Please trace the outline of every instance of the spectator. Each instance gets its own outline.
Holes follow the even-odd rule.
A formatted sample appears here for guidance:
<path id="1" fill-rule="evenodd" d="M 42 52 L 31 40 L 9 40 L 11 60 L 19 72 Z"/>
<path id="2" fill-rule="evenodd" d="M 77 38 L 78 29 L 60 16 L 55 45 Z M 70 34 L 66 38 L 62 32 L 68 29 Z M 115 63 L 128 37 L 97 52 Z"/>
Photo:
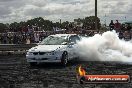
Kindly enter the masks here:
<path id="1" fill-rule="evenodd" d="M 110 31 L 114 30 L 115 23 L 114 25 L 113 20 L 111 20 L 111 23 L 109 25 Z"/>
<path id="2" fill-rule="evenodd" d="M 131 33 L 129 31 L 125 31 L 123 35 L 125 40 L 128 41 L 131 39 Z"/>
<path id="3" fill-rule="evenodd" d="M 30 43 L 34 43 L 34 35 L 31 35 L 30 38 Z"/>
<path id="4" fill-rule="evenodd" d="M 28 27 L 28 33 L 30 36 L 33 32 L 33 31 L 32 27 Z"/>
<path id="5" fill-rule="evenodd" d="M 8 34 L 8 41 L 10 45 L 12 43 L 11 38 L 12 40 L 11 34 Z"/>
<path id="6" fill-rule="evenodd" d="M 121 30 L 119 33 L 119 39 L 123 39 L 123 32 Z"/>
<path id="7" fill-rule="evenodd" d="M 35 43 L 39 43 L 39 34 L 38 33 L 34 33 L 34 35 Z"/>
<path id="8" fill-rule="evenodd" d="M 129 31 L 130 33 L 131 27 L 129 23 L 127 26 L 127 31 Z"/>
<path id="9" fill-rule="evenodd" d="M 30 37 L 28 36 L 27 35 L 26 44 L 30 44 Z"/>
<path id="10" fill-rule="evenodd" d="M 126 27 L 125 24 L 122 24 L 121 27 L 121 31 L 124 32 L 126 31 Z"/>
<path id="11" fill-rule="evenodd" d="M 114 26 L 115 31 L 118 32 L 121 30 L 121 25 L 118 21 L 117 19 L 116 22 Z"/>
<path id="12" fill-rule="evenodd" d="M 28 30 L 25 26 L 23 27 L 22 28 L 22 33 L 25 34 L 29 31 Z"/>
<path id="13" fill-rule="evenodd" d="M 5 45 L 6 43 L 7 45 L 7 33 L 4 33 L 3 41 Z"/>
<path id="14" fill-rule="evenodd" d="M 13 39 L 13 44 L 17 44 L 18 42 L 18 38 L 15 33 Z"/>

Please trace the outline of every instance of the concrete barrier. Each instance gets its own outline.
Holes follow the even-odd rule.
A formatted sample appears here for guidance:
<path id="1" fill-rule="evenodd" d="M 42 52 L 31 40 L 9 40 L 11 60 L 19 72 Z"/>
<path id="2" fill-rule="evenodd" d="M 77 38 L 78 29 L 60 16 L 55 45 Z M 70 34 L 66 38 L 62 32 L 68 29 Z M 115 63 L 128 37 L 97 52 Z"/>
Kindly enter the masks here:
<path id="1" fill-rule="evenodd" d="M 37 44 L 0 44 L 0 54 L 23 54 L 24 53 L 29 49 L 33 47 L 37 46 Z"/>

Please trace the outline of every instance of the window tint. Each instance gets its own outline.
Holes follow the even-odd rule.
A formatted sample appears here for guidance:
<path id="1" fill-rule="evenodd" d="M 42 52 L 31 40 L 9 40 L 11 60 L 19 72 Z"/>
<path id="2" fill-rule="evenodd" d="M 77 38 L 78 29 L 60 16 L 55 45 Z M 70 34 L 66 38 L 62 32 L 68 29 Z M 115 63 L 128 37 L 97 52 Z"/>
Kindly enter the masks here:
<path id="1" fill-rule="evenodd" d="M 69 39 L 70 44 L 71 42 L 78 43 L 76 42 L 80 40 L 80 39 L 77 35 L 73 35 L 75 36 L 71 36 Z"/>

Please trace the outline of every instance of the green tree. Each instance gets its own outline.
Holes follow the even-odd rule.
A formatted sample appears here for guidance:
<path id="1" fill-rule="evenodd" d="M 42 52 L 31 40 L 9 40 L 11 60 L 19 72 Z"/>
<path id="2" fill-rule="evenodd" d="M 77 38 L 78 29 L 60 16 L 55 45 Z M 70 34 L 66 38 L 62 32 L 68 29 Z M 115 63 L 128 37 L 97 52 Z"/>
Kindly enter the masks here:
<path id="1" fill-rule="evenodd" d="M 90 30 L 95 30 L 95 16 L 91 16 L 87 17 L 83 18 L 85 19 L 77 18 L 79 19 L 74 19 L 74 22 L 77 24 L 75 25 L 79 25 L 83 24 L 83 28 L 84 27 Z M 101 25 L 100 20 L 98 17 L 97 20 L 98 29 L 100 29 Z"/>
<path id="2" fill-rule="evenodd" d="M 16 32 L 20 31 L 20 23 L 14 22 L 15 23 L 11 23 L 9 27 L 10 27 L 10 31 L 12 31 Z"/>
<path id="3" fill-rule="evenodd" d="M 1 23 L 0 24 L 0 32 L 4 32 L 7 28 L 7 26 L 5 24 Z"/>

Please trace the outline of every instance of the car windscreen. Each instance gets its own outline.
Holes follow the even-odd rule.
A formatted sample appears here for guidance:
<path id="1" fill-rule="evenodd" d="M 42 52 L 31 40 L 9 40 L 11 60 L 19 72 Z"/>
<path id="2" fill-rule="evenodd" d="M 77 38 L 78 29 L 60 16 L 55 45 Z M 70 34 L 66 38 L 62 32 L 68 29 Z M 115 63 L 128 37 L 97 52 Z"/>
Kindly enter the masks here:
<path id="1" fill-rule="evenodd" d="M 46 38 L 39 44 L 46 45 L 63 45 L 66 41 L 67 40 L 66 37 L 60 37 L 54 36 L 50 36 Z"/>

